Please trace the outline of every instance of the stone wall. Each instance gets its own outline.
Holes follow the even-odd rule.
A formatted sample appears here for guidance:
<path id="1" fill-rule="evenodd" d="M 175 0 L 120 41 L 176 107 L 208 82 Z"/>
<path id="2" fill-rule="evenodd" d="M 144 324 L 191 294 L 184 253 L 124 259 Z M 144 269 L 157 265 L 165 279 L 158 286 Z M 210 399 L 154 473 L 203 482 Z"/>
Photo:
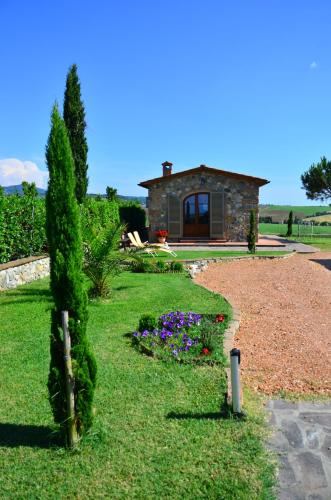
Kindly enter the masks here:
<path id="1" fill-rule="evenodd" d="M 258 211 L 259 193 L 259 188 L 256 183 L 246 180 L 240 180 L 219 174 L 203 172 L 194 174 L 162 180 L 157 184 L 150 186 L 149 191 L 148 201 L 150 228 L 150 241 L 154 240 L 154 232 L 159 229 L 168 229 L 168 196 L 177 196 L 180 200 L 181 211 L 180 215 L 181 225 L 183 222 L 183 204 L 185 197 L 193 193 L 204 192 L 217 192 L 224 193 L 224 237 L 230 241 L 246 241 L 247 234 L 249 229 L 249 216 L 251 208 Z"/>
<path id="2" fill-rule="evenodd" d="M 0 265 L 0 291 L 11 289 L 23 284 L 48 276 L 50 272 L 49 257 L 32 257 L 30 258 L 17 260 L 6 264 Z"/>

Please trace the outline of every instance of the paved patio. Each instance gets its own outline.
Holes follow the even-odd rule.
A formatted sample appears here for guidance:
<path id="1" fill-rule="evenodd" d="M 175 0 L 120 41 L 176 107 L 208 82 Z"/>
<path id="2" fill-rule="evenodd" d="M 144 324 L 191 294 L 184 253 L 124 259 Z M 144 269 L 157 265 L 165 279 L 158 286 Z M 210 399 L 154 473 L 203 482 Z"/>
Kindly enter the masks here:
<path id="1" fill-rule="evenodd" d="M 312 253 L 319 252 L 319 249 L 313 246 L 289 240 L 274 235 L 270 236 L 265 235 L 259 239 L 257 245 L 257 251 L 295 251 L 299 253 Z M 243 242 L 231 242 L 213 243 L 207 244 L 202 241 L 198 243 L 169 243 L 169 245 L 174 250 L 181 250 L 218 251 L 243 251 L 247 249 L 247 243 Z"/>
<path id="2" fill-rule="evenodd" d="M 277 455 L 279 459 L 278 490 L 278 500 L 331 500 L 331 403 L 290 402 L 282 400 L 270 400 L 267 405 L 271 418 L 270 423 L 274 426 L 275 431 L 270 442 L 270 447 Z"/>

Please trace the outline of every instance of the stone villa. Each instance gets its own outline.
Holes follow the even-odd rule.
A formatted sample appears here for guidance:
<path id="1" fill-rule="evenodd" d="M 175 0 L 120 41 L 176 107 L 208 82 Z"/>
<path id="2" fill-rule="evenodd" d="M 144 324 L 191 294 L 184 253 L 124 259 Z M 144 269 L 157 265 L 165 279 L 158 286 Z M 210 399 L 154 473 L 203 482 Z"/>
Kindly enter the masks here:
<path id="1" fill-rule="evenodd" d="M 149 241 L 155 241 L 155 230 L 164 229 L 169 231 L 168 241 L 193 240 L 202 240 L 209 239 L 235 241 L 246 241 L 247 234 L 249 227 L 249 215 L 251 209 L 255 209 L 258 216 L 259 188 L 269 182 L 268 180 L 247 175 L 225 171 L 203 165 L 195 168 L 172 174 L 172 162 L 163 162 L 163 176 L 142 182 L 138 185 L 148 189 L 148 196 L 147 203 L 150 227 Z"/>

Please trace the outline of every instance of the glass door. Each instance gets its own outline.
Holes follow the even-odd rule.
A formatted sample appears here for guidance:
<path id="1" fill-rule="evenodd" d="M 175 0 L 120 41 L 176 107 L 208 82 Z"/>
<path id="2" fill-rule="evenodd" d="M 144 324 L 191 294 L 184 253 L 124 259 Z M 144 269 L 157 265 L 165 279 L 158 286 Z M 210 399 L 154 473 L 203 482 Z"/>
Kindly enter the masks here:
<path id="1" fill-rule="evenodd" d="M 184 208 L 183 235 L 197 237 L 201 236 L 208 237 L 209 235 L 210 218 L 209 197 L 209 193 L 196 193 L 184 199 Z"/>

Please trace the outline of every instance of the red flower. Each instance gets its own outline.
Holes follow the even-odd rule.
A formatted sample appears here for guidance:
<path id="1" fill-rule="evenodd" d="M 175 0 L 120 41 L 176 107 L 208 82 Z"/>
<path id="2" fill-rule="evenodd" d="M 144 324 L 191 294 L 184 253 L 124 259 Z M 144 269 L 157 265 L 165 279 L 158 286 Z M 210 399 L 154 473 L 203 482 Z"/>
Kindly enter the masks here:
<path id="1" fill-rule="evenodd" d="M 211 354 L 210 353 L 209 349 L 207 348 L 203 348 L 202 350 L 202 354 L 207 355 Z"/>
<path id="2" fill-rule="evenodd" d="M 155 235 L 158 237 L 167 237 L 168 235 L 168 231 L 166 230 L 159 230 L 155 232 Z"/>
<path id="3" fill-rule="evenodd" d="M 226 317 L 222 314 L 218 314 L 217 316 L 216 314 L 215 323 L 220 323 L 224 322 L 225 318 Z"/>

